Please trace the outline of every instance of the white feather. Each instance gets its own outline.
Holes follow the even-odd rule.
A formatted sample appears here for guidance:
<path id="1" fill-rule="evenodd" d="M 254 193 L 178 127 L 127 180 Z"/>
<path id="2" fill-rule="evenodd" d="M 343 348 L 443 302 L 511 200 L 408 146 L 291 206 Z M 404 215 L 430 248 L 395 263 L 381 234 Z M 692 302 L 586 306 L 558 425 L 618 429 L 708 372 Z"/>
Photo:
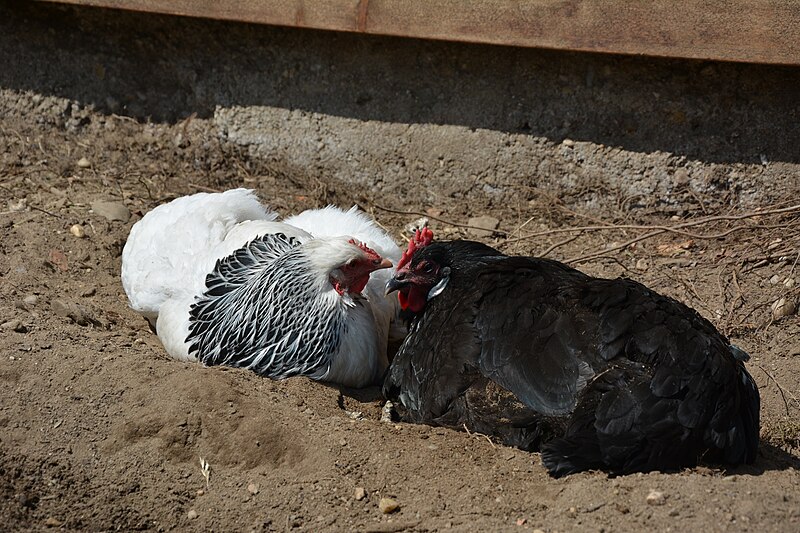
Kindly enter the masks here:
<path id="1" fill-rule="evenodd" d="M 371 302 L 376 322 L 381 331 L 388 333 L 388 338 L 395 340 L 402 340 L 407 335 L 407 328 L 399 316 L 400 311 L 399 300 L 393 295 L 387 298 L 385 294 L 385 286 L 394 273 L 396 266 L 402 255 L 402 251 L 386 232 L 381 228 L 367 215 L 354 206 L 347 211 L 335 206 L 330 205 L 321 209 L 308 210 L 296 215 L 286 218 L 284 222 L 302 229 L 316 237 L 343 235 L 350 235 L 365 243 L 383 257 L 391 260 L 395 268 L 377 271 L 372 274 L 363 294 Z"/>
<path id="2" fill-rule="evenodd" d="M 179 198 L 155 208 L 133 226 L 122 253 L 122 283 L 132 308 L 143 315 L 154 324 L 162 304 L 178 292 L 195 291 L 221 255 L 208 252 L 215 250 L 237 224 L 244 221 L 272 221 L 278 216 L 264 207 L 257 199 L 253 191 L 245 189 L 235 189 L 220 193 L 200 193 Z"/>
<path id="3" fill-rule="evenodd" d="M 123 252 L 122 263 L 122 282 L 132 307 L 153 322 L 168 354 L 180 360 L 197 360 L 190 352 L 190 308 L 206 290 L 206 278 L 218 263 L 260 236 L 280 233 L 299 242 L 318 276 L 314 280 L 322 303 L 347 306 L 346 323 L 338 348 L 324 369 L 309 376 L 351 386 L 363 386 L 375 381 L 388 365 L 386 350 L 388 329 L 400 310 L 395 297 L 385 298 L 383 288 L 392 273 L 389 269 L 374 271 L 358 303 L 349 294 L 339 295 L 330 284 L 327 272 L 359 251 L 344 239 L 331 239 L 327 237 L 345 236 L 356 238 L 396 264 L 402 253 L 390 237 L 369 218 L 354 207 L 347 212 L 331 206 L 324 209 L 307 211 L 289 219 L 285 223 L 275 222 L 276 215 L 260 204 L 252 190 L 236 189 L 216 194 L 201 193 L 177 199 L 154 209 L 133 227 Z M 406 332 L 398 320 L 397 336 Z M 292 368 L 291 362 L 279 361 L 286 368 Z"/>

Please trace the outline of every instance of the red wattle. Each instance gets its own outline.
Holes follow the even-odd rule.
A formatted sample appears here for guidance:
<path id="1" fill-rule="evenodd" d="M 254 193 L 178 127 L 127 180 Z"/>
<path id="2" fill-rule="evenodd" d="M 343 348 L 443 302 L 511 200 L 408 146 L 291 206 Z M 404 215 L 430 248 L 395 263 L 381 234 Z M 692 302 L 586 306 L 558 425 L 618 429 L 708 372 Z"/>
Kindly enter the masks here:
<path id="1" fill-rule="evenodd" d="M 400 292 L 399 296 L 401 308 L 405 310 L 408 309 L 415 313 L 421 312 L 424 308 L 426 304 L 426 293 L 418 287 L 412 287 L 406 292 Z"/>

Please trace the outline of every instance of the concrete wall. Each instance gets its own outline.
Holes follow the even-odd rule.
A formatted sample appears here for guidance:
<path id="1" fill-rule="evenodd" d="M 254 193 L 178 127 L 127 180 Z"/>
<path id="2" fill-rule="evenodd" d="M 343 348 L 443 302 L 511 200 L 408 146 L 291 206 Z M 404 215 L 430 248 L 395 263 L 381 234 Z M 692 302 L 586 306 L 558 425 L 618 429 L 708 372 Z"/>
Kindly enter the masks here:
<path id="1" fill-rule="evenodd" d="M 248 146 L 256 154 L 313 176 L 370 188 L 383 194 L 405 194 L 410 187 L 434 199 L 487 196 L 494 201 L 508 201 L 532 187 L 543 188 L 572 202 L 601 208 L 608 200 L 624 198 L 631 206 L 666 204 L 688 194 L 707 194 L 711 201 L 745 205 L 777 201 L 797 192 L 800 179 L 800 68 L 647 59 L 353 35 L 24 2 L 0 3 L 0 112 L 35 114 L 38 105 L 52 105 L 52 95 L 64 106 L 64 128 L 77 106 L 151 121 L 173 123 L 194 116 L 205 120 L 224 140 Z"/>

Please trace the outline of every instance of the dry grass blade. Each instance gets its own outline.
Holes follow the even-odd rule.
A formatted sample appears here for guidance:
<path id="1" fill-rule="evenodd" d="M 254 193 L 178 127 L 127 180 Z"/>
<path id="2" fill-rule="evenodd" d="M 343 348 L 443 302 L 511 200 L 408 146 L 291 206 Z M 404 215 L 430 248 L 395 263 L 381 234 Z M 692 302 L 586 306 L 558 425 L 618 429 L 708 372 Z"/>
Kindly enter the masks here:
<path id="1" fill-rule="evenodd" d="M 209 488 L 210 474 L 211 469 L 210 464 L 201 457 L 199 458 L 200 462 L 201 472 L 205 480 L 206 484 L 206 488 Z"/>

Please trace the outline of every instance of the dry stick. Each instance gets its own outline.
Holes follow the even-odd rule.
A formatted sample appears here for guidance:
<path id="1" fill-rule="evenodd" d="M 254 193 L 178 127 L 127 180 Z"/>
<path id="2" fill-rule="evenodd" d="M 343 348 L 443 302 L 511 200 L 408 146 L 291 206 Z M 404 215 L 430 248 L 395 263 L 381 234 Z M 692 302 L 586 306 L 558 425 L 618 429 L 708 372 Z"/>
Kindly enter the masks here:
<path id="1" fill-rule="evenodd" d="M 199 184 L 191 183 L 192 182 L 188 183 L 189 186 L 197 189 L 204 192 L 215 193 L 219 193 L 223 192 L 221 190 L 210 187 L 204 186 Z"/>
<path id="2" fill-rule="evenodd" d="M 798 252 L 798 254 L 793 264 L 787 277 L 787 279 L 790 278 L 793 274 L 798 262 L 799 259 L 800 261 L 800 252 Z"/>
<path id="3" fill-rule="evenodd" d="M 579 233 L 569 238 L 553 244 L 540 254 L 538 254 L 538 257 L 545 257 L 554 250 L 571 242 L 579 238 L 583 233 Z"/>
<path id="4" fill-rule="evenodd" d="M 56 218 L 62 219 L 65 218 L 60 215 L 34 205 L 29 204 L 29 207 L 33 209 L 44 213 Z"/>
<path id="5" fill-rule="evenodd" d="M 782 386 L 773 375 L 768 371 L 761 365 L 757 363 L 753 362 L 752 364 L 762 370 L 775 384 L 778 388 L 783 400 L 785 404 L 786 414 L 788 415 L 790 414 L 789 407 L 789 403 L 786 398 L 787 393 L 795 403 L 796 402 L 800 407 L 800 400 L 789 391 Z"/>
<path id="6" fill-rule="evenodd" d="M 567 264 L 587 261 L 601 257 L 611 252 L 626 248 L 633 244 L 667 232 L 664 230 L 657 230 L 659 231 L 654 231 L 629 240 L 621 244 L 600 252 L 594 252 L 583 256 L 579 256 L 563 261 Z"/>
<path id="7" fill-rule="evenodd" d="M 626 229 L 637 230 L 659 230 L 659 233 L 669 232 L 697 239 L 708 239 L 724 237 L 745 227 L 739 226 L 717 234 L 706 235 L 683 231 L 682 228 L 695 226 L 717 221 L 738 220 L 760 216 L 790 212 L 800 211 L 800 205 L 789 208 L 759 212 L 753 212 L 741 215 L 723 215 L 708 217 L 671 226 L 655 225 L 638 225 L 626 224 L 622 225 L 608 224 L 603 224 L 588 226 L 579 226 L 571 228 L 561 228 L 534 233 L 504 241 L 506 243 L 512 243 L 540 236 L 549 235 L 556 233 L 565 233 L 581 231 L 622 230 Z M 761 230 L 767 228 L 756 227 Z"/>
<path id="8" fill-rule="evenodd" d="M 564 262 L 569 263 L 581 262 L 598 257 L 603 256 L 611 252 L 626 248 L 632 244 L 680 228 L 693 226 L 723 220 L 740 220 L 757 216 L 761 216 L 786 213 L 800 210 L 800 206 L 793 206 L 789 208 L 747 213 L 733 216 L 725 215 L 710 217 L 695 221 L 681 224 L 671 227 L 650 226 L 650 228 L 660 228 L 656 230 L 629 240 L 619 245 L 610 248 L 606 250 L 572 258 Z M 707 239 L 719 238 L 744 229 L 749 227 L 740 225 L 718 234 L 708 235 L 698 235 L 694 238 Z"/>
<path id="9" fill-rule="evenodd" d="M 466 432 L 470 437 L 475 436 L 481 436 L 485 438 L 493 448 L 496 448 L 495 444 L 494 444 L 489 436 L 485 434 L 478 432 L 470 432 L 466 424 L 467 423 L 463 423 L 463 427 Z"/>
<path id="10" fill-rule="evenodd" d="M 430 215 L 425 213 L 413 211 L 406 211 L 396 210 L 384 207 L 374 203 L 374 207 L 383 211 L 395 214 L 417 216 L 424 217 L 438 221 L 447 224 L 458 227 L 494 232 L 507 236 L 510 233 L 504 230 L 481 227 L 460 223 Z"/>

